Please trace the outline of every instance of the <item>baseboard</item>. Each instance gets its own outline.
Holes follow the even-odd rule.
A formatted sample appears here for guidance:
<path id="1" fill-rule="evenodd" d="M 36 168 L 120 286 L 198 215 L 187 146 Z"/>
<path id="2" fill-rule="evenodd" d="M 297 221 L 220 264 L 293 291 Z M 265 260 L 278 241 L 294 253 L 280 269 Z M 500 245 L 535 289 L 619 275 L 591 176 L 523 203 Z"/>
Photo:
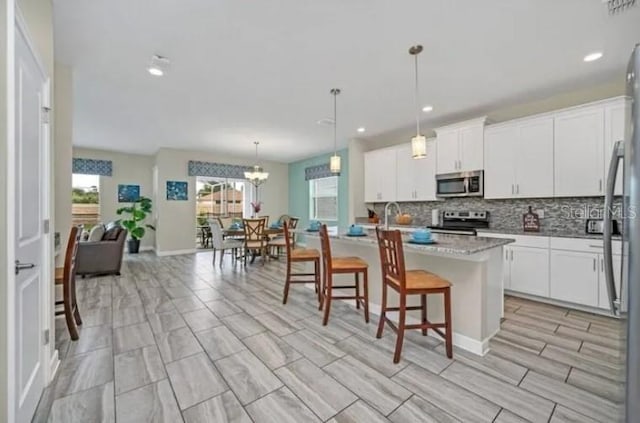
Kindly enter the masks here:
<path id="1" fill-rule="evenodd" d="M 155 248 L 152 246 L 141 246 L 139 249 L 140 252 L 149 251 L 155 251 Z"/>
<path id="2" fill-rule="evenodd" d="M 192 254 L 196 253 L 197 250 L 195 248 L 193 249 L 175 250 L 159 251 L 155 251 L 157 256 L 166 256 L 181 255 Z"/>
<path id="3" fill-rule="evenodd" d="M 50 378 L 48 382 L 48 383 L 52 381 L 55 377 L 58 370 L 61 362 L 59 359 L 59 350 L 55 349 L 50 360 L 49 365 L 49 374 Z"/>

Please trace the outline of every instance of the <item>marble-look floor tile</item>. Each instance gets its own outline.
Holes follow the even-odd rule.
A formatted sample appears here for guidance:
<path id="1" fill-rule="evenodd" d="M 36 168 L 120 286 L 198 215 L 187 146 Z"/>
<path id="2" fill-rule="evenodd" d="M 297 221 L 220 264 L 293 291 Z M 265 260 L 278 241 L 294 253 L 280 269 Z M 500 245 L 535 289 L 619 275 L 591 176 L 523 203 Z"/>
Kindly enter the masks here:
<path id="1" fill-rule="evenodd" d="M 248 415 L 231 390 L 226 392 L 211 399 L 196 405 L 184 411 L 183 416 L 186 423 L 203 423 L 207 422 L 224 423 L 253 423 Z"/>
<path id="2" fill-rule="evenodd" d="M 234 302 L 235 305 L 243 311 L 251 316 L 255 317 L 256 316 L 268 312 L 269 308 L 266 307 L 261 303 L 254 298 L 249 297 L 245 300 L 239 301 Z"/>
<path id="3" fill-rule="evenodd" d="M 220 394 L 228 389 L 226 384 L 219 373 L 205 354 L 202 353 L 179 360 L 170 363 L 166 365 L 166 369 L 181 410 L 184 410 L 198 403 Z"/>
<path id="4" fill-rule="evenodd" d="M 621 344 L 614 342 L 609 346 L 598 345 L 587 341 L 583 341 L 579 353 L 616 365 L 624 365 L 626 362 L 626 344 Z"/>
<path id="5" fill-rule="evenodd" d="M 82 310 L 82 315 L 81 315 L 83 323 L 82 327 L 87 328 L 97 326 L 109 325 L 112 321 L 112 311 L 111 307 L 103 307 L 99 308 Z"/>
<path id="6" fill-rule="evenodd" d="M 282 339 L 284 340 L 316 365 L 322 367 L 344 356 L 346 353 L 334 345 L 326 341 L 313 332 L 306 330 L 301 331 L 285 336 Z"/>
<path id="7" fill-rule="evenodd" d="M 460 363 L 454 363 L 439 375 L 459 386 L 477 394 L 486 399 L 532 422 L 548 422 L 553 410 L 554 406 L 553 402 L 543 399 L 536 395 L 493 377 Z"/>
<path id="8" fill-rule="evenodd" d="M 609 420 L 602 422 L 600 422 L 582 414 L 576 412 L 561 405 L 557 405 L 555 410 L 549 423 L 612 423 L 614 422 Z"/>
<path id="9" fill-rule="evenodd" d="M 131 350 L 151 345 L 155 345 L 155 341 L 149 323 L 143 323 L 117 328 L 113 330 L 114 336 L 114 352 L 117 354 Z"/>
<path id="10" fill-rule="evenodd" d="M 290 322 L 275 314 L 271 312 L 267 312 L 269 313 L 261 314 L 255 317 L 259 322 L 276 335 L 280 337 L 290 334 L 299 330 L 301 327 L 292 322 Z"/>
<path id="11" fill-rule="evenodd" d="M 84 353 L 103 348 L 111 348 L 112 344 L 112 330 L 111 325 L 105 325 L 101 326 L 90 327 L 84 328 L 80 327 L 80 337 L 77 341 L 73 341 L 70 345 L 68 355 L 71 356 Z"/>
<path id="12" fill-rule="evenodd" d="M 624 367 L 620 364 L 615 364 L 577 352 L 569 351 L 564 350 L 548 344 L 541 356 L 558 363 L 562 363 L 568 366 L 572 366 L 599 376 L 620 382 L 624 380 Z"/>
<path id="13" fill-rule="evenodd" d="M 348 407 L 333 418 L 327 421 L 329 423 L 388 423 L 391 421 L 368 405 L 363 401 L 359 400 L 352 405 Z M 421 423 L 425 423 L 425 420 L 421 420 Z"/>
<path id="14" fill-rule="evenodd" d="M 116 395 L 129 391 L 162 379 L 166 378 L 166 373 L 160 355 L 155 345 L 142 348 L 119 354 L 114 357 Z"/>
<path id="15" fill-rule="evenodd" d="M 180 314 L 177 310 L 164 313 L 154 314 L 148 314 L 147 317 L 152 330 L 154 334 L 172 331 L 186 326 L 186 323 Z"/>
<path id="16" fill-rule="evenodd" d="M 205 302 L 205 304 L 218 318 L 222 319 L 242 312 L 240 308 L 234 305 L 226 300 L 212 300 L 214 301 Z"/>
<path id="17" fill-rule="evenodd" d="M 142 305 L 142 301 L 138 293 L 134 294 L 114 297 L 112 305 L 114 310 L 125 308 Z"/>
<path id="18" fill-rule="evenodd" d="M 392 413 L 389 417 L 390 420 L 395 423 L 459 423 L 459 420 L 427 401 L 416 395 L 413 395 L 409 400 L 404 403 Z"/>
<path id="19" fill-rule="evenodd" d="M 540 341 L 566 349 L 576 351 L 580 348 L 581 342 L 578 340 L 568 338 L 563 336 L 559 336 L 554 333 L 548 333 L 550 332 L 536 330 L 520 323 L 507 320 L 501 324 L 501 328 L 528 338 Z"/>
<path id="20" fill-rule="evenodd" d="M 616 349 L 620 349 L 624 345 L 624 341 L 619 339 L 612 330 L 604 333 L 596 333 L 579 330 L 570 327 L 560 326 L 557 331 L 558 334 L 565 337 L 589 342 L 595 344 Z"/>
<path id="21" fill-rule="evenodd" d="M 518 322 L 529 327 L 534 328 L 537 330 L 547 331 L 549 333 L 554 333 L 560 324 L 554 323 L 546 322 L 539 319 L 526 316 L 515 313 L 511 313 L 505 312 L 503 317 L 510 321 Z"/>
<path id="22" fill-rule="evenodd" d="M 222 319 L 223 324 L 229 328 L 237 337 L 241 339 L 266 331 L 266 328 L 259 321 L 245 313 L 240 313 Z"/>
<path id="23" fill-rule="evenodd" d="M 296 350 L 287 343 L 270 332 L 264 332 L 244 339 L 243 342 L 252 352 L 272 370 L 281 367 L 302 357 Z"/>
<path id="24" fill-rule="evenodd" d="M 404 368 L 409 364 L 406 360 L 401 360 L 398 364 L 393 363 L 393 354 L 386 349 L 379 348 L 380 340 L 373 338 L 371 342 L 366 341 L 356 334 L 335 344 L 339 348 L 356 359 L 368 366 L 375 369 L 387 377 L 390 377 Z M 427 355 L 437 355 L 429 350 L 421 352 Z M 440 370 L 450 364 L 447 362 L 445 366 L 440 369 Z M 406 347 L 403 351 L 406 355 Z"/>
<path id="25" fill-rule="evenodd" d="M 356 396 L 322 370 L 306 359 L 302 359 L 276 370 L 275 373 L 295 395 L 303 401 L 320 419 L 324 421 L 333 416 L 358 399 Z"/>
<path id="26" fill-rule="evenodd" d="M 196 332 L 208 329 L 222 325 L 222 322 L 208 309 L 204 308 L 189 312 L 183 314 L 183 317 L 188 325 L 192 331 Z"/>
<path id="27" fill-rule="evenodd" d="M 303 422 L 308 423 L 321 422 L 318 418 L 297 398 L 285 387 L 284 387 L 261 398 L 247 406 L 247 410 L 254 421 L 262 423 L 299 423 Z"/>
<path id="28" fill-rule="evenodd" d="M 560 380 L 565 380 L 570 369 L 570 366 L 538 355 L 517 347 L 510 344 L 506 344 L 498 340 L 490 341 L 491 353 L 522 366 L 527 368 Z M 545 350 L 552 346 L 546 345 Z"/>
<path id="29" fill-rule="evenodd" d="M 183 297 L 172 300 L 173 304 L 180 313 L 186 313 L 192 311 L 206 308 L 204 304 L 198 297 L 194 295 Z"/>
<path id="30" fill-rule="evenodd" d="M 528 391 L 550 400 L 598 420 L 605 421 L 617 421 L 621 414 L 621 407 L 608 400 L 604 399 L 586 391 L 537 373 L 530 371 L 525 377 L 520 385 L 524 389 Z"/>
<path id="31" fill-rule="evenodd" d="M 513 345 L 525 350 L 531 352 L 535 354 L 539 354 L 545 347 L 546 343 L 542 341 L 530 338 L 526 336 L 515 333 L 508 330 L 502 330 L 492 339 L 498 340 L 506 344 Z"/>
<path id="32" fill-rule="evenodd" d="M 554 315 L 547 310 L 543 312 L 525 307 L 522 307 L 515 313 L 521 316 L 525 316 L 552 324 L 557 324 L 566 327 L 573 328 L 577 330 L 586 331 L 589 327 L 590 323 L 582 320 L 558 314 Z"/>
<path id="33" fill-rule="evenodd" d="M 345 329 L 338 324 L 334 324 L 330 319 L 326 327 L 322 325 L 322 319 L 318 316 L 313 316 L 303 320 L 299 323 L 307 329 L 310 330 L 327 342 L 334 344 L 353 335 L 353 333 Z"/>
<path id="34" fill-rule="evenodd" d="M 150 299 L 143 299 L 143 305 L 147 314 L 158 314 L 172 311 L 176 310 L 174 305 L 171 299 L 168 296 L 164 295 L 163 296 L 148 298 Z"/>
<path id="35" fill-rule="evenodd" d="M 203 351 L 202 348 L 190 329 L 186 327 L 169 332 L 166 332 L 155 335 L 156 340 L 163 362 L 168 363 Z"/>
<path id="36" fill-rule="evenodd" d="M 240 401 L 244 405 L 245 405 L 281 387 L 282 383 L 264 364 L 249 351 L 246 350 L 216 361 L 216 366 Z"/>
<path id="37" fill-rule="evenodd" d="M 411 396 L 411 392 L 379 372 L 369 367 L 348 355 L 324 367 L 324 370 L 331 375 L 331 376 L 385 416 L 389 414 L 403 402 Z"/>
<path id="38" fill-rule="evenodd" d="M 68 357 L 62 361 L 57 378 L 54 381 L 52 386 L 54 398 L 58 398 L 113 381 L 113 359 L 111 348 L 105 348 L 87 353 Z"/>
<path id="39" fill-rule="evenodd" d="M 70 423 L 74 422 L 91 423 L 115 423 L 115 409 L 114 402 L 113 383 L 111 382 L 72 395 L 57 399 L 53 402 L 48 420 L 49 423 Z"/>
<path id="40" fill-rule="evenodd" d="M 428 399 L 446 412 L 463 421 L 476 422 L 492 422 L 500 410 L 500 407 L 474 393 L 468 391 L 460 386 L 415 365 L 411 365 L 392 378 L 396 382 L 422 397 Z"/>
<path id="41" fill-rule="evenodd" d="M 503 408 L 500 412 L 499 414 L 494 421 L 494 423 L 529 423 L 529 421 L 522 418 L 512 413 L 506 409 Z"/>
<path id="42" fill-rule="evenodd" d="M 195 333 L 196 336 L 208 355 L 213 361 L 241 351 L 246 349 L 245 345 L 225 326 L 219 326 L 211 329 Z"/>
<path id="43" fill-rule="evenodd" d="M 577 368 L 572 368 L 568 378 L 567 383 L 597 395 L 602 398 L 608 399 L 616 403 L 623 403 L 625 398 L 625 385 L 621 382 L 616 382 L 584 371 Z"/>
<path id="44" fill-rule="evenodd" d="M 207 289 L 198 290 L 194 290 L 194 294 L 203 302 L 208 302 L 218 300 L 222 300 L 223 298 L 222 294 L 220 294 L 217 290 L 210 288 L 205 288 Z"/>
<path id="45" fill-rule="evenodd" d="M 171 423 L 175 423 L 183 421 L 171 387 L 167 379 L 127 392 L 116 397 L 117 419 L 118 423 L 160 422 Z"/>
<path id="46" fill-rule="evenodd" d="M 113 327 L 115 328 L 143 322 L 146 321 L 146 314 L 143 305 L 134 306 L 120 309 L 115 309 L 113 315 Z"/>

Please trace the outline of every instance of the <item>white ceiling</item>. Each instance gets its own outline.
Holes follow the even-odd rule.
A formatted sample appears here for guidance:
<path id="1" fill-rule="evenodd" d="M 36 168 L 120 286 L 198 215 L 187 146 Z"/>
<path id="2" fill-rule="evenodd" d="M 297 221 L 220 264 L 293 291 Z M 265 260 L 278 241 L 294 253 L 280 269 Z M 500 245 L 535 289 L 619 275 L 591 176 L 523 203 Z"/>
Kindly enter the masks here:
<path id="1" fill-rule="evenodd" d="M 426 48 L 420 57 L 421 103 L 434 105 L 435 111 L 423 118 L 426 127 L 472 111 L 485 112 L 500 105 L 537 100 L 561 91 L 576 90 L 622 77 L 632 46 L 640 40 L 640 6 L 620 15 L 610 16 L 601 0 L 243 0 L 114 0 L 106 1 L 54 0 L 56 60 L 74 68 L 74 145 L 150 155 L 162 147 L 212 151 L 250 157 L 254 154 L 253 140 L 259 140 L 261 158 L 287 162 L 333 150 L 332 126 L 318 126 L 317 120 L 333 116 L 330 87 L 342 88 L 338 101 L 339 145 L 345 147 L 349 138 L 375 135 L 413 124 L 413 59 L 406 50 L 417 42 Z M 172 63 L 165 77 L 151 77 L 145 70 L 153 53 L 169 57 Z M 583 55 L 601 49 L 605 57 L 593 63 L 583 63 Z M 360 125 L 367 128 L 365 135 L 355 132 Z"/>

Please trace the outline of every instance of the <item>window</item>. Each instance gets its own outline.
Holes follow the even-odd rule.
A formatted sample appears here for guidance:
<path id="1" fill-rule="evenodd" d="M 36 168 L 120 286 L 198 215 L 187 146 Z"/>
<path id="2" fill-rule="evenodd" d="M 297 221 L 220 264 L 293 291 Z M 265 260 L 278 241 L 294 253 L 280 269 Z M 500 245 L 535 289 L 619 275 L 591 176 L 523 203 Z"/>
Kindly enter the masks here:
<path id="1" fill-rule="evenodd" d="M 245 205 L 249 203 L 245 197 L 246 193 L 245 181 L 240 181 L 232 179 L 220 178 L 206 178 L 198 177 L 196 184 L 197 195 L 196 204 L 196 213 L 199 221 L 205 222 L 212 217 L 237 217 L 242 218 L 244 214 Z"/>
<path id="2" fill-rule="evenodd" d="M 72 174 L 72 225 L 84 225 L 84 229 L 89 229 L 100 222 L 99 187 L 99 175 Z"/>
<path id="3" fill-rule="evenodd" d="M 310 219 L 315 220 L 338 221 L 338 176 L 332 176 L 323 178 L 309 180 L 310 205 L 309 203 Z"/>

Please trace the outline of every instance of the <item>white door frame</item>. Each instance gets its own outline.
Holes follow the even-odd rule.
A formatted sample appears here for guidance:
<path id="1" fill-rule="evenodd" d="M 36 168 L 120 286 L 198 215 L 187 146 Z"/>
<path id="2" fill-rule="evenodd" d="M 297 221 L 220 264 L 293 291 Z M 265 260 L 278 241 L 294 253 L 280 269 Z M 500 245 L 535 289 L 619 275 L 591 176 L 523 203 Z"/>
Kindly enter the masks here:
<path id="1" fill-rule="evenodd" d="M 8 11 L 8 22 L 15 22 L 8 30 L 8 64 L 7 68 L 8 88 L 7 103 L 8 135 L 6 176 L 7 188 L 7 298 L 7 357 L 8 361 L 7 386 L 8 397 L 7 402 L 8 423 L 14 423 L 19 399 L 16 394 L 15 373 L 16 360 L 14 347 L 16 338 L 15 327 L 15 276 L 12 264 L 15 259 L 15 182 L 15 162 L 16 158 L 15 143 L 15 40 L 16 34 L 21 33 L 25 39 L 28 47 L 35 59 L 40 71 L 44 77 L 43 98 L 43 107 L 51 108 L 50 93 L 50 78 L 36 50 L 26 22 L 19 8 L 15 5 L 13 20 L 11 17 L 11 6 Z M 57 351 L 50 353 L 55 346 L 52 324 L 52 299 L 54 273 L 52 267 L 52 250 L 51 224 L 48 232 L 43 235 L 43 242 L 40 272 L 43 283 L 40 295 L 42 316 L 41 330 L 49 330 L 49 345 L 42 345 L 41 354 L 42 372 L 45 387 L 51 381 L 58 366 Z M 43 190 L 42 207 L 42 218 L 51 221 L 51 160 L 51 140 L 49 123 L 41 123 L 42 143 L 42 183 Z"/>

